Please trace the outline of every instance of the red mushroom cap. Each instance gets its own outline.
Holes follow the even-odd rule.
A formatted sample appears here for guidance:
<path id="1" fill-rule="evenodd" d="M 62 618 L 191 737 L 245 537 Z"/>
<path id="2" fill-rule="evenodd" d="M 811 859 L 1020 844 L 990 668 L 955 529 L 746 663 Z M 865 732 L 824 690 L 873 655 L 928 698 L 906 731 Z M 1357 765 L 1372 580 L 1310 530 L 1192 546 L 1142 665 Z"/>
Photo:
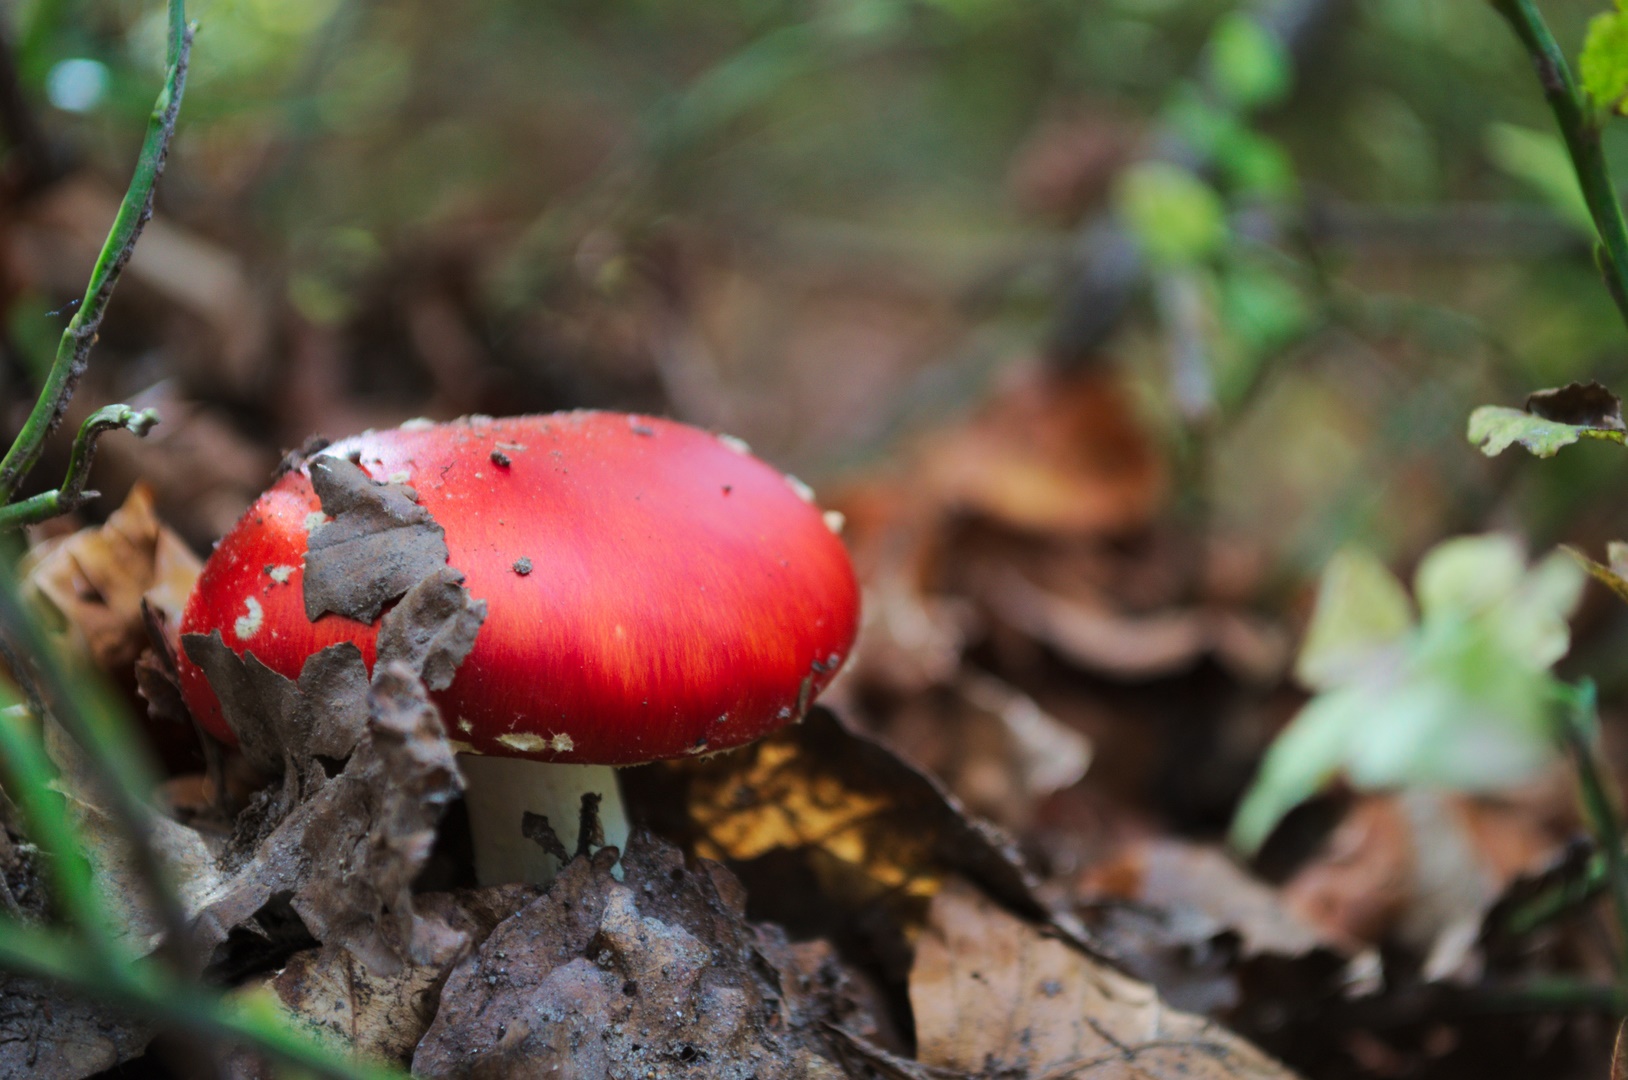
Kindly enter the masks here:
<path id="1" fill-rule="evenodd" d="M 368 433 L 335 444 L 323 453 L 351 457 L 376 481 L 406 481 L 444 532 L 451 565 L 464 573 L 469 592 L 489 605 L 486 620 L 450 688 L 436 695 L 452 739 L 470 752 L 564 762 L 622 765 L 729 748 L 751 741 L 800 716 L 847 656 L 857 629 L 858 588 L 846 551 L 802 489 L 732 440 L 664 419 L 600 412 L 494 419 L 481 418 Z M 371 670 L 378 627 L 331 613 L 309 621 L 303 605 L 303 565 L 309 525 L 322 510 L 306 470 L 288 472 L 249 509 L 208 560 L 182 616 L 182 634 L 219 632 L 226 646 L 294 679 L 310 654 L 337 642 L 355 642 Z M 179 677 L 187 704 L 208 731 L 235 742 L 203 671 L 182 654 Z"/>

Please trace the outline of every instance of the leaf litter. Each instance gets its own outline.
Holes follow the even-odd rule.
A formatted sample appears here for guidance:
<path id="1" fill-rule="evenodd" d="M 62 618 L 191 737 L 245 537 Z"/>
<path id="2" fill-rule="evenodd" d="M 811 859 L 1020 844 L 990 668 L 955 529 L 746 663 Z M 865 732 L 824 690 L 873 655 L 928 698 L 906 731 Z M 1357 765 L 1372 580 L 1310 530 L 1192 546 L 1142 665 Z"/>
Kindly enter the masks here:
<path id="1" fill-rule="evenodd" d="M 196 936 L 219 977 L 270 990 L 292 1013 L 376 1059 L 411 1065 L 422 1075 L 666 1075 L 772 1076 L 983 1075 L 997 1063 L 1011 1076 L 1147 1075 L 1181 1066 L 1217 1076 L 1290 1075 L 1211 1021 L 1170 1010 L 1150 985 L 1114 971 L 1090 931 L 1033 870 L 1014 836 L 972 813 L 937 779 L 827 708 L 737 753 L 625 770 L 630 803 L 655 832 L 635 834 L 618 880 L 611 849 L 575 859 L 546 892 L 519 885 L 470 890 L 455 807 L 462 781 L 430 692 L 447 684 L 474 640 L 483 612 L 448 565 L 436 529 L 401 486 L 376 483 L 345 459 L 320 458 L 328 544 L 306 581 L 322 610 L 385 612 L 372 677 L 354 646 L 336 646 L 312 656 L 292 680 L 208 636 L 178 643 L 207 672 L 242 743 L 236 753 L 264 778 L 225 840 L 166 822 L 200 857 L 176 858 Z M 1074 785 L 1090 764 L 1091 744 L 1003 680 L 961 673 L 946 688 L 967 707 L 965 747 L 978 746 L 980 725 L 1003 732 L 1001 780 L 1019 795 L 999 816 L 1021 825 L 1036 804 Z M 957 971 L 997 972 L 1015 956 L 1057 975 L 997 993 Z M 973 1031 L 960 1010 L 1007 1015 L 1018 1042 Z M 146 1041 L 140 1029 L 112 1057 L 128 1058 Z M 259 1076 L 260 1064 L 239 1056 L 233 1075 Z M 994 942 L 1011 954 L 982 954 Z"/>

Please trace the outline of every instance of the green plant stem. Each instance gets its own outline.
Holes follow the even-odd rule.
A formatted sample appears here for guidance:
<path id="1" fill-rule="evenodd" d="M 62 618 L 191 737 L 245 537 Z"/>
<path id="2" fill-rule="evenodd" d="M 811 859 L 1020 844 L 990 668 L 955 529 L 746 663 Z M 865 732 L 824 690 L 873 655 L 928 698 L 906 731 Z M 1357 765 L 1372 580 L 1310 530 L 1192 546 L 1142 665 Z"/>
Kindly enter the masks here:
<path id="1" fill-rule="evenodd" d="M 113 927 L 95 883 L 91 869 L 61 807 L 61 798 L 50 790 L 55 774 L 41 745 L 17 723 L 0 716 L 0 772 L 7 793 L 23 815 L 28 835 L 49 858 L 54 894 L 62 910 L 83 934 L 99 945 L 98 956 L 117 948 Z M 0 708 L 12 704 L 4 690 L 0 688 Z M 97 963 L 94 968 L 101 971 L 106 965 Z"/>
<path id="2" fill-rule="evenodd" d="M 82 304 L 60 339 L 57 353 L 39 396 L 14 444 L 0 461 L 0 507 L 10 502 L 39 459 L 45 442 L 59 424 L 88 363 L 88 357 L 113 290 L 152 211 L 154 187 L 163 170 L 185 86 L 193 29 L 185 20 L 184 0 L 170 0 L 167 79 L 152 112 L 135 171 L 91 275 Z"/>
<path id="3" fill-rule="evenodd" d="M 1608 886 L 1610 874 L 1607 860 L 1601 853 L 1595 852 L 1577 876 L 1556 884 L 1509 912 L 1500 922 L 1502 932 L 1514 937 L 1523 937 L 1575 911 L 1598 896 Z"/>
<path id="4" fill-rule="evenodd" d="M 68 513 L 99 494 L 86 488 L 98 441 L 102 435 L 115 430 L 128 430 L 139 437 L 144 436 L 159 422 L 158 414 L 151 409 L 138 411 L 122 404 L 104 407 L 85 420 L 75 439 L 66 476 L 60 488 L 8 505 L 0 505 L 0 532 L 16 529 Z"/>
<path id="5" fill-rule="evenodd" d="M 153 1018 L 167 1026 L 211 1038 L 248 1046 L 282 1062 L 332 1080 L 403 1080 L 403 1074 L 392 1068 L 354 1060 L 345 1051 L 295 1030 L 275 1009 L 250 1000 L 235 1002 L 203 987 L 177 979 L 162 966 L 141 962 L 126 964 L 110 972 L 84 944 L 67 935 L 0 918 L 0 965 L 25 975 L 47 980 L 75 993 L 109 1002 L 130 1012 Z"/>
<path id="6" fill-rule="evenodd" d="M 1628 326 L 1628 228 L 1601 146 L 1601 126 L 1575 81 L 1559 47 L 1532 0 L 1491 0 L 1493 6 L 1510 24 L 1533 60 L 1544 94 L 1562 134 L 1599 237 L 1598 257 L 1604 281 L 1625 322 Z"/>
<path id="7" fill-rule="evenodd" d="M 1623 851 L 1624 834 L 1619 800 L 1598 757 L 1596 733 L 1598 728 L 1595 687 L 1592 681 L 1584 680 L 1570 690 L 1562 718 L 1562 738 L 1574 761 L 1585 818 L 1606 863 L 1607 882 L 1620 932 L 1620 950 L 1618 958 L 1619 986 L 1628 987 L 1628 854 Z"/>

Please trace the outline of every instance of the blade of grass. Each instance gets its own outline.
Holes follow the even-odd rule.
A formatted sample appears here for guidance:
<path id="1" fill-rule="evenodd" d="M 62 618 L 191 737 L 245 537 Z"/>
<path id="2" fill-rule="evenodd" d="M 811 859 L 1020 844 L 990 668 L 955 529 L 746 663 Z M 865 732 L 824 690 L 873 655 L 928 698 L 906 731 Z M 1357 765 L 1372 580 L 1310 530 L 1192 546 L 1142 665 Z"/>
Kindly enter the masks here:
<path id="1" fill-rule="evenodd" d="M 63 800 L 50 789 L 55 775 L 42 747 L 13 720 L 0 715 L 0 772 L 3 776 L 5 790 L 21 812 L 30 838 L 48 856 L 55 896 L 63 912 L 99 947 L 98 955 L 112 952 L 117 946 L 111 922 L 94 881 L 92 869 L 66 816 Z M 0 710 L 15 703 L 0 683 Z"/>
<path id="2" fill-rule="evenodd" d="M 101 1000 L 135 1015 L 151 1018 L 168 1027 L 252 1048 L 281 1062 L 333 1080 L 404 1080 L 405 1074 L 393 1068 L 354 1060 L 342 1049 L 293 1028 L 279 1008 L 271 1002 L 250 997 L 236 1001 L 177 977 L 165 967 L 149 962 L 129 962 L 108 971 L 93 948 L 65 933 L 0 918 L 0 966 L 53 983 L 78 995 Z"/>

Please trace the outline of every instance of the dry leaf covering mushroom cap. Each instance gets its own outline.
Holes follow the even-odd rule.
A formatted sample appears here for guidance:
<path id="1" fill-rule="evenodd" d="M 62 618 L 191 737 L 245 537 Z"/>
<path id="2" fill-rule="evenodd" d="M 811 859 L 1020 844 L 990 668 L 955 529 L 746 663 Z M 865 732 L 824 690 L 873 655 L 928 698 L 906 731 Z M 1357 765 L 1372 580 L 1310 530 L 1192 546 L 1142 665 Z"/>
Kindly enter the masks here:
<path id="1" fill-rule="evenodd" d="M 446 424 L 417 423 L 347 439 L 322 452 L 355 460 L 375 482 L 406 483 L 444 532 L 450 565 L 465 573 L 470 594 L 489 605 L 486 621 L 451 686 L 436 696 L 457 749 L 478 753 L 587 764 L 622 765 L 740 746 L 798 717 L 831 679 L 852 645 L 858 622 L 858 587 L 846 551 L 819 511 L 788 479 L 726 438 L 663 419 L 604 412 L 575 412 L 504 419 L 474 418 Z M 185 611 L 182 634 L 219 632 L 226 645 L 294 678 L 308 655 L 336 642 L 354 641 L 372 668 L 378 626 L 331 613 L 309 620 L 303 598 L 308 532 L 326 521 L 306 467 L 287 473 L 250 508 L 209 559 Z M 189 706 L 209 731 L 231 740 L 217 700 L 199 668 L 181 656 L 181 682 Z"/>

